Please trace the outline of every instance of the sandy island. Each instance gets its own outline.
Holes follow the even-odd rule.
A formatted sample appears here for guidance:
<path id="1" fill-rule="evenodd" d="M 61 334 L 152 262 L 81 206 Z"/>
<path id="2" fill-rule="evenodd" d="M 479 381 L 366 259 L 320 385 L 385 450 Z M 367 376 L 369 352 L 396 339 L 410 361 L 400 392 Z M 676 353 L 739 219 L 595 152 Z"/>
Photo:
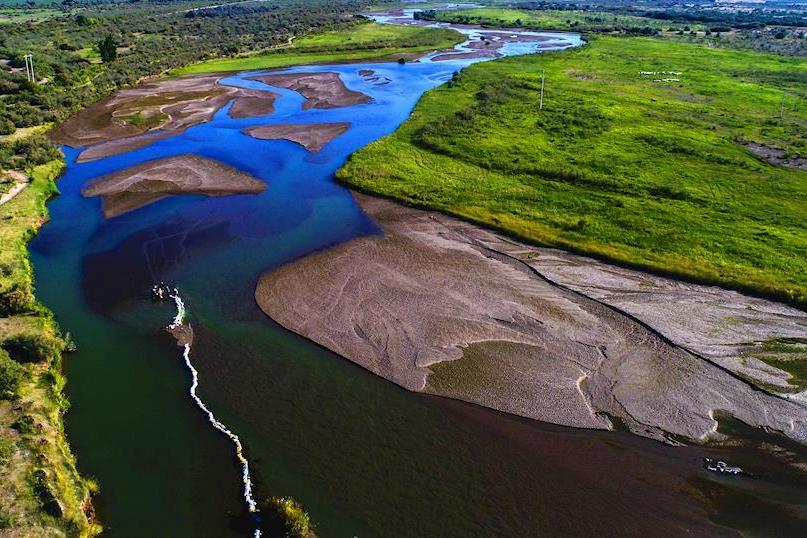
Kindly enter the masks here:
<path id="1" fill-rule="evenodd" d="M 500 54 L 494 50 L 478 50 L 470 52 L 464 52 L 440 54 L 431 58 L 432 61 L 446 61 L 462 59 L 483 58 L 495 58 L 500 56 Z"/>
<path id="2" fill-rule="evenodd" d="M 224 86 L 218 83 L 224 75 L 206 75 L 169 79 L 119 91 L 110 98 L 89 106 L 53 129 L 49 135 L 54 142 L 76 148 L 87 147 L 78 157 L 76 162 L 85 162 L 142 148 L 163 138 L 176 135 L 188 128 L 210 120 L 218 110 L 234 100 L 229 113 L 233 118 L 243 118 L 269 114 L 274 110 L 274 101 L 278 96 L 273 92 Z"/>
<path id="3" fill-rule="evenodd" d="M 96 179 L 81 191 L 84 197 L 102 196 L 104 214 L 108 219 L 144 206 L 171 195 L 190 194 L 204 194 L 210 196 L 217 196 L 234 194 L 259 193 L 266 189 L 266 184 L 253 176 L 217 161 L 189 154 L 149 161 Z"/>
<path id="4" fill-rule="evenodd" d="M 254 80 L 273 86 L 294 90 L 304 96 L 307 100 L 303 105 L 303 109 L 319 108 L 323 109 L 343 107 L 372 102 L 372 98 L 363 93 L 351 90 L 347 88 L 337 72 L 319 72 L 317 73 L 276 74 L 249 77 Z"/>
<path id="5" fill-rule="evenodd" d="M 351 125 L 347 121 L 338 123 L 298 124 L 278 124 L 252 127 L 245 129 L 244 133 L 257 139 L 270 140 L 284 139 L 298 144 L 311 152 L 318 152 L 330 141 L 346 132 Z"/>
<path id="6" fill-rule="evenodd" d="M 675 286 L 651 276 L 638 282 L 633 271 L 613 278 L 623 270 L 600 263 L 590 269 L 586 258 L 530 247 L 461 221 L 435 213 L 411 209 L 383 200 L 356 194 L 357 203 L 382 227 L 385 235 L 359 238 L 297 261 L 261 276 L 255 298 L 264 312 L 279 323 L 407 389 L 456 398 L 522 416 L 568 426 L 611 429 L 616 419 L 635 433 L 672 443 L 679 436 L 696 441 L 718 436 L 713 413 L 721 410 L 748 424 L 776 430 L 807 443 L 807 408 L 798 403 L 760 390 L 727 369 L 674 343 L 673 337 L 700 351 L 719 341 L 729 341 L 743 329 L 711 333 L 713 319 L 696 322 L 709 307 L 696 308 L 682 325 L 677 323 L 692 302 L 700 301 L 696 287 L 678 283 L 689 289 L 682 305 L 674 300 Z M 754 333 L 804 332 L 807 316 L 779 310 L 788 308 L 764 301 L 758 304 L 755 319 L 771 325 Z M 643 308 L 631 307 L 633 316 L 611 306 L 642 301 L 638 290 L 645 294 L 645 319 L 663 322 L 668 339 L 639 320 Z M 715 293 L 707 298 L 713 308 L 746 308 L 733 292 Z M 560 286 L 543 276 L 544 267 L 565 284 Z M 623 295 L 610 286 L 622 278 L 627 291 Z M 653 286 L 658 287 L 658 304 L 653 305 Z"/>

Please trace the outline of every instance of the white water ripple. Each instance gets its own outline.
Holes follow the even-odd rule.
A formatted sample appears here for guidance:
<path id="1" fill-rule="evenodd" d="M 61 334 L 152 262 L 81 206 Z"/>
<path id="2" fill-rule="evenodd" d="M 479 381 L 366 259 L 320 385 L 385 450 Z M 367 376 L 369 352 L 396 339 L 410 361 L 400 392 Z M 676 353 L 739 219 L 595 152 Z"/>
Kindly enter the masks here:
<path id="1" fill-rule="evenodd" d="M 253 496 L 253 487 L 249 469 L 249 463 L 243 452 L 243 447 L 239 437 L 218 420 L 196 393 L 199 382 L 198 372 L 193 365 L 190 358 L 191 345 L 187 342 L 184 346 L 183 356 L 185 363 L 192 375 L 192 382 L 189 392 L 192 398 L 200 409 L 206 414 L 211 425 L 231 439 L 236 449 L 236 456 L 242 467 L 243 495 L 250 513 L 258 513 L 256 501 Z M 168 328 L 175 329 L 183 323 L 186 313 L 185 305 L 178 293 L 174 293 L 169 296 L 174 299 L 177 309 L 177 314 Z M 257 538 L 261 538 L 261 529 L 256 529 L 253 536 Z"/>

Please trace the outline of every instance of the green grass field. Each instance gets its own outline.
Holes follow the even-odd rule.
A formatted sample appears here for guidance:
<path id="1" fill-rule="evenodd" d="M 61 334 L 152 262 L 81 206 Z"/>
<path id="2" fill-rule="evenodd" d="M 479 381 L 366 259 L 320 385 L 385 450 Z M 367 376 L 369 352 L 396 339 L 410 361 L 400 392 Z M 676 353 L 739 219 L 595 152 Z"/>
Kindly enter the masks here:
<path id="1" fill-rule="evenodd" d="M 215 59 L 195 64 L 176 70 L 172 74 L 177 75 L 212 72 L 264 69 L 303 64 L 356 61 L 373 58 L 380 58 L 450 48 L 465 39 L 461 34 L 450 29 L 428 28 L 409 26 L 383 25 L 372 23 L 358 25 L 346 31 L 321 33 L 296 39 L 291 46 L 262 54 L 242 57 Z"/>
<path id="2" fill-rule="evenodd" d="M 807 172 L 772 165 L 752 155 L 739 141 L 753 141 L 778 147 L 792 155 L 807 156 L 807 61 L 654 39 L 598 36 L 588 46 L 570 51 L 510 58 L 471 66 L 455 81 L 425 94 L 409 120 L 396 133 L 357 152 L 336 177 L 356 189 L 457 215 L 538 244 L 555 246 L 663 274 L 735 288 L 807 306 Z M 547 71 L 544 110 L 538 111 L 541 70 Z M 681 74 L 643 75 L 639 72 L 677 72 Z M 672 82 L 653 82 L 665 78 L 678 78 Z"/>
<path id="3" fill-rule="evenodd" d="M 447 22 L 463 22 L 497 26 L 504 25 L 519 26 L 539 30 L 569 30 L 589 32 L 609 31 L 615 29 L 639 29 L 647 27 L 657 30 L 665 30 L 671 27 L 681 28 L 685 26 L 669 21 L 629 15 L 625 15 L 602 11 L 562 10 L 526 10 L 491 8 L 474 8 L 476 9 L 439 11 L 437 19 Z M 703 25 L 688 23 L 690 30 L 703 30 Z"/>

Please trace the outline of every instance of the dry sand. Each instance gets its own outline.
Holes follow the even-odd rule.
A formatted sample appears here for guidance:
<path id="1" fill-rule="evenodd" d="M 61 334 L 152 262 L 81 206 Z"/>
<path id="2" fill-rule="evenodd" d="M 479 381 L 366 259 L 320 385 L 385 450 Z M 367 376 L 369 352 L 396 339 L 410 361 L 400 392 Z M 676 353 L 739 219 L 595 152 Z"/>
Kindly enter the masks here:
<path id="1" fill-rule="evenodd" d="M 235 100 L 230 113 L 232 117 L 242 118 L 271 113 L 277 95 L 273 92 L 229 87 L 218 84 L 223 75 L 205 75 L 171 79 L 147 84 L 117 92 L 111 97 L 98 103 L 91 105 L 53 129 L 49 134 L 54 142 L 76 148 L 90 146 L 78 158 L 80 163 L 140 148 L 166 137 L 178 134 L 190 127 L 210 120 L 216 112 L 231 101 Z"/>
<path id="2" fill-rule="evenodd" d="M 298 144 L 311 152 L 318 152 L 329 142 L 347 131 L 351 124 L 347 122 L 339 123 L 299 124 L 279 124 L 253 127 L 245 129 L 243 132 L 255 138 L 266 140 L 284 139 Z"/>
<path id="3" fill-rule="evenodd" d="M 615 418 L 640 435 L 672 442 L 677 436 L 697 441 L 717 436 L 713 411 L 724 411 L 749 424 L 770 428 L 807 443 L 807 409 L 799 404 L 762 391 L 715 364 L 676 345 L 633 318 L 597 300 L 546 280 L 534 266 L 541 258 L 534 249 L 453 218 L 403 207 L 388 201 L 357 195 L 358 204 L 384 229 L 384 236 L 363 237 L 293 262 L 261 277 L 256 292 L 257 303 L 273 320 L 406 388 L 464 400 L 519 415 L 568 426 L 609 429 Z M 693 330 L 694 322 L 680 330 L 685 333 Z M 583 271 L 573 278 L 586 280 Z M 705 325 L 694 330 L 709 333 Z"/>
<path id="4" fill-rule="evenodd" d="M 273 86 L 280 87 L 296 91 L 308 99 L 303 105 L 303 109 L 320 108 L 335 108 L 369 103 L 373 100 L 363 93 L 351 90 L 347 88 L 337 73 L 333 72 L 320 72 L 317 73 L 277 74 L 256 76 L 249 78 Z"/>
<path id="5" fill-rule="evenodd" d="M 190 154 L 186 154 L 142 163 L 108 175 L 100 177 L 81 190 L 84 197 L 101 196 L 103 201 L 103 210 L 106 217 L 111 218 L 144 206 L 171 195 L 188 194 L 202 194 L 213 196 L 248 193 L 260 193 L 267 187 L 263 181 L 220 162 Z"/>

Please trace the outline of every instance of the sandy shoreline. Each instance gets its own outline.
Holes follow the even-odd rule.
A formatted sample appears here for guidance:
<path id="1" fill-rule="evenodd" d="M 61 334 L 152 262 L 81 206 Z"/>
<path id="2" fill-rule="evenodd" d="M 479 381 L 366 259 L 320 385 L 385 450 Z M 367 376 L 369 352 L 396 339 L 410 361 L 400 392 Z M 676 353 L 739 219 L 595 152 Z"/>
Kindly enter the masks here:
<path id="1" fill-rule="evenodd" d="M 296 124 L 277 124 L 253 127 L 245 129 L 244 133 L 255 138 L 265 140 L 276 140 L 281 139 L 290 141 L 300 145 L 310 152 L 318 152 L 332 140 L 346 132 L 351 124 L 343 121 L 338 123 Z"/>
<path id="2" fill-rule="evenodd" d="M 251 175 L 219 162 L 191 154 L 188 154 L 145 162 L 96 179 L 81 190 L 84 197 L 102 197 L 104 215 L 108 218 L 117 216 L 157 201 L 171 195 L 190 194 L 201 194 L 213 196 L 262 192 L 266 187 L 265 183 Z"/>
<path id="3" fill-rule="evenodd" d="M 383 200 L 356 194 L 357 201 L 385 232 L 384 236 L 364 237 L 306 257 L 262 276 L 256 290 L 257 303 L 273 320 L 407 389 L 456 398 L 522 416 L 568 426 L 611 429 L 613 416 L 637 434 L 668 441 L 678 436 L 697 441 L 717 436 L 712 412 L 724 411 L 751 425 L 771 428 L 803 442 L 807 441 L 807 409 L 801 405 L 761 391 L 727 371 L 673 343 L 677 340 L 690 342 L 693 350 L 704 350 L 699 340 L 732 341 L 731 332 L 711 333 L 707 325 L 669 323 L 662 326 L 673 337 L 669 340 L 607 304 L 620 305 L 616 295 L 595 300 L 572 289 L 587 280 L 595 286 L 600 265 L 591 269 L 580 257 L 565 265 L 535 249 L 458 220 L 438 214 L 411 209 Z M 767 322 L 767 336 L 801 330 L 804 319 L 793 321 L 791 312 L 771 317 L 760 307 L 748 324 Z M 561 287 L 542 277 L 541 264 L 553 271 L 552 278 L 571 280 Z M 656 283 L 660 293 L 656 308 L 665 311 L 663 283 Z M 717 305 L 726 298 L 718 294 L 711 300 Z M 598 284 L 607 293 L 607 281 Z M 734 300 L 737 310 L 746 307 Z"/>

